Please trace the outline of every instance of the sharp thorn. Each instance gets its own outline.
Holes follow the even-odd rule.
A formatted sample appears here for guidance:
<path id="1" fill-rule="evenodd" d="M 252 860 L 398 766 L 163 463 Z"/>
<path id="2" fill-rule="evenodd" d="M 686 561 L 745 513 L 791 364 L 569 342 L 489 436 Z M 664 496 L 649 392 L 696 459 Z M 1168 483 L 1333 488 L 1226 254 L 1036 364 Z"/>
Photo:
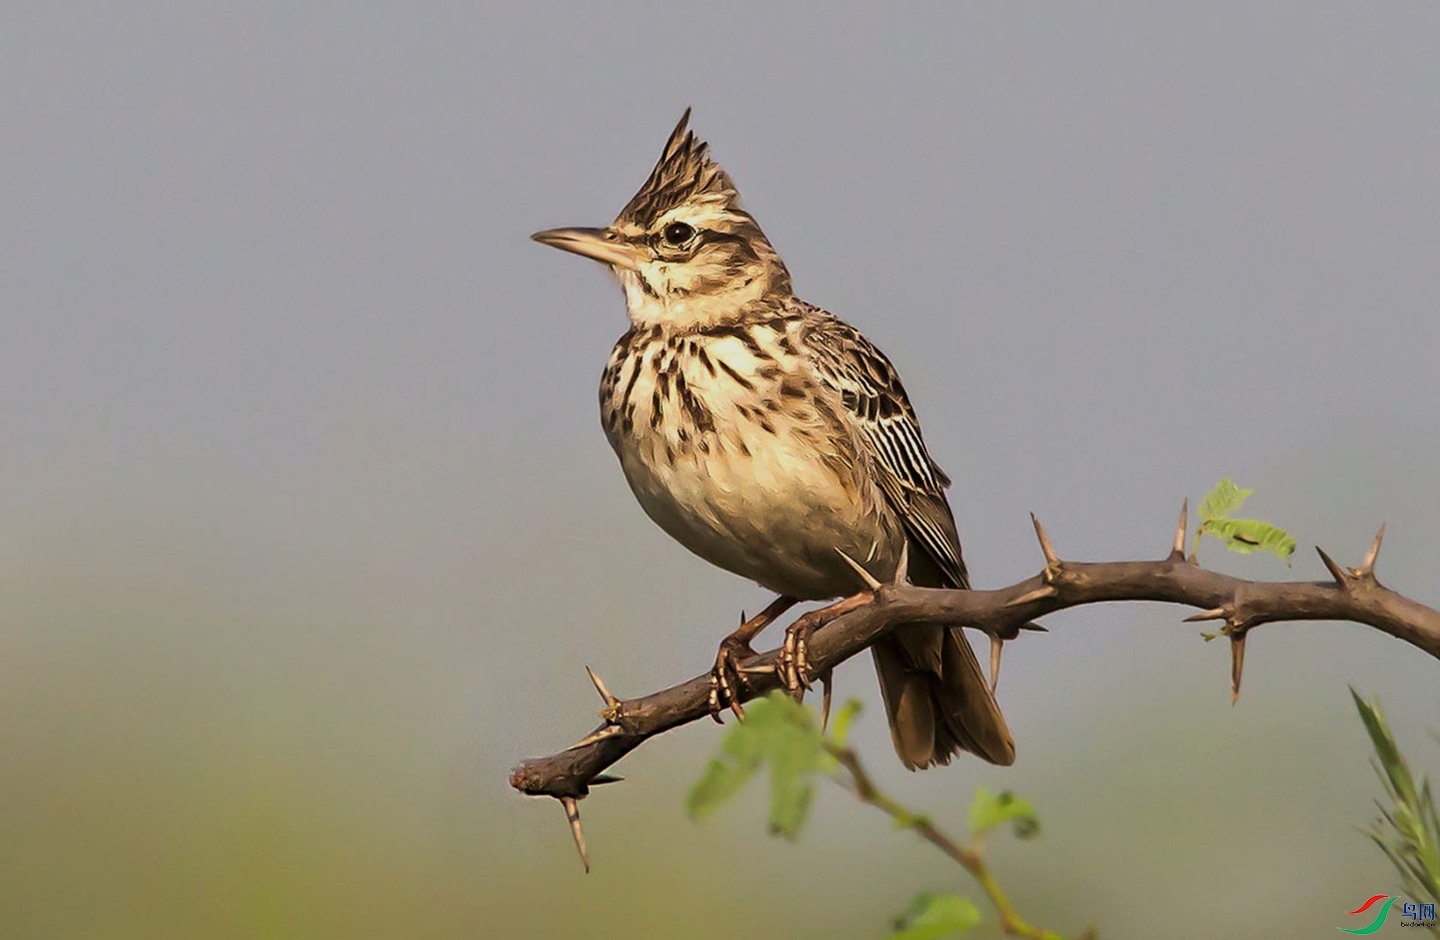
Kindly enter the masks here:
<path id="1" fill-rule="evenodd" d="M 1186 539 L 1188 532 L 1188 497 L 1183 501 L 1172 549 L 1172 556 L 1183 559 Z"/>
<path id="2" fill-rule="evenodd" d="M 823 735 L 828 726 L 828 718 L 830 713 L 832 700 L 832 672 L 828 670 L 820 678 L 823 690 L 822 699 L 822 726 L 821 731 Z"/>
<path id="3" fill-rule="evenodd" d="M 742 627 L 747 621 L 746 615 L 743 608 L 740 613 L 739 622 Z"/>
<path id="4" fill-rule="evenodd" d="M 868 589 L 872 591 L 879 590 L 882 586 L 880 582 L 876 579 L 862 566 L 842 550 L 837 548 L 836 551 L 850 566 L 860 577 Z"/>
<path id="5" fill-rule="evenodd" d="M 1019 630 L 1037 632 L 1049 632 L 1048 628 L 1038 623 L 1030 622 L 1021 625 L 1016 629 Z"/>
<path id="6" fill-rule="evenodd" d="M 991 670 L 990 691 L 993 696 L 998 687 L 1003 641 L 992 635 L 990 639 L 991 646 L 990 651 L 990 662 Z"/>
<path id="7" fill-rule="evenodd" d="M 587 785 L 592 786 L 597 786 L 622 782 L 625 778 L 619 776 L 606 774 L 601 774 L 594 777 L 589 780 Z"/>
<path id="8" fill-rule="evenodd" d="M 1184 619 L 1184 622 L 1197 622 L 1213 620 L 1222 620 L 1226 619 L 1227 615 L 1223 607 L 1216 607 L 1218 608 L 1209 609 L 1188 617 Z"/>
<path id="9" fill-rule="evenodd" d="M 1021 606 L 1039 600 L 1055 596 L 1056 590 L 1052 585 L 1046 584 L 1029 591 L 1011 601 L 1008 606 Z"/>
<path id="10" fill-rule="evenodd" d="M 1240 633 L 1231 636 L 1232 670 L 1231 682 L 1232 698 L 1232 706 L 1238 701 L 1240 691 L 1247 633 Z"/>
<path id="11" fill-rule="evenodd" d="M 1375 563 L 1378 556 L 1386 529 L 1386 525 L 1382 523 L 1375 536 L 1366 554 L 1359 570 L 1362 576 L 1373 576 Z"/>
<path id="12" fill-rule="evenodd" d="M 622 729 L 616 725 L 608 725 L 588 735 L 566 749 L 567 751 L 581 748 L 605 739 L 622 733 Z"/>
<path id="13" fill-rule="evenodd" d="M 1317 546 L 1316 550 L 1328 570 L 1338 585 L 1342 587 L 1349 587 L 1350 576 L 1322 549 Z"/>
<path id="14" fill-rule="evenodd" d="M 1047 568 L 1059 565 L 1060 561 L 1046 532 L 1035 514 L 1031 512 L 1031 518 L 1035 531 L 1047 563 Z"/>
<path id="15" fill-rule="evenodd" d="M 902 544 L 896 570 L 894 580 L 897 585 L 904 585 L 909 584 L 909 569 L 908 548 L 909 540 L 907 537 Z"/>
<path id="16" fill-rule="evenodd" d="M 577 801 L 574 797 L 567 796 L 559 798 L 568 821 L 577 849 L 587 874 L 590 870 L 590 862 L 581 824 Z"/>
<path id="17" fill-rule="evenodd" d="M 585 668 L 593 684 L 608 708 L 614 709 L 620 705 L 620 701 L 612 694 L 603 681 L 592 668 L 586 665 Z"/>

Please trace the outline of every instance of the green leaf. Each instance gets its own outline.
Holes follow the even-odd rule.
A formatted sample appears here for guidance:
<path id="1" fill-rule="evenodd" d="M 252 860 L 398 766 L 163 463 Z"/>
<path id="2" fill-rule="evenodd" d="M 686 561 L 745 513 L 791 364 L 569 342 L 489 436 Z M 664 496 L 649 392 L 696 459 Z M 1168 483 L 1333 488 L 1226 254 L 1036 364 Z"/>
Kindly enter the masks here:
<path id="1" fill-rule="evenodd" d="M 1217 519 L 1202 524 L 1201 532 L 1223 540 L 1229 550 L 1244 554 L 1260 551 L 1268 552 L 1275 555 L 1288 564 L 1296 548 L 1296 541 L 1284 530 L 1269 523 L 1251 519 Z"/>
<path id="2" fill-rule="evenodd" d="M 1202 522 L 1228 518 L 1238 511 L 1249 496 L 1253 494 L 1254 489 L 1242 489 L 1231 480 L 1226 478 L 1220 480 L 1212 490 L 1203 499 L 1199 508 L 1199 516 Z"/>
<path id="3" fill-rule="evenodd" d="M 794 840 L 801 831 L 814 797 L 814 774 L 832 769 L 834 762 L 824 748 L 823 740 L 813 714 L 785 694 L 777 692 L 748 706 L 745 720 L 733 725 L 721 744 L 721 757 L 710 761 L 704 774 L 687 795 L 687 808 L 692 818 L 706 818 L 737 793 L 763 765 L 770 768 L 769 828 L 771 832 Z"/>
<path id="4" fill-rule="evenodd" d="M 1024 839 L 1037 835 L 1039 828 L 1038 816 L 1029 801 L 1018 797 L 1009 791 L 992 792 L 983 787 L 978 788 L 969 809 L 969 827 L 974 834 L 984 833 L 1008 821 L 1014 821 L 1016 837 Z"/>
<path id="5" fill-rule="evenodd" d="M 1195 543 L 1196 548 L 1202 536 L 1209 535 L 1223 541 L 1229 550 L 1245 554 L 1262 551 L 1276 555 L 1288 565 L 1296 547 L 1296 542 L 1286 531 L 1272 524 L 1258 520 L 1232 518 L 1254 491 L 1240 488 L 1229 478 L 1220 480 L 1204 498 L 1199 508 L 1200 524 L 1196 532 Z"/>
<path id="6" fill-rule="evenodd" d="M 698 820 L 710 816 L 742 788 L 758 768 L 758 761 L 750 764 L 727 763 L 712 758 L 708 763 L 705 772 L 687 794 L 686 807 L 689 817 Z"/>
<path id="7" fill-rule="evenodd" d="M 797 837 L 804 823 L 814 796 L 813 776 L 824 754 L 818 734 L 809 736 L 798 734 L 783 734 L 776 737 L 769 758 L 771 773 L 771 785 L 768 826 L 771 832 L 793 840 Z"/>
<path id="8" fill-rule="evenodd" d="M 849 728 L 862 709 L 862 704 L 860 700 L 851 697 L 842 706 L 831 724 L 830 740 L 836 747 L 843 748 L 847 746 Z"/>
<path id="9" fill-rule="evenodd" d="M 1413 778 L 1406 762 L 1400 752 L 1377 701 L 1373 703 L 1362 700 L 1352 687 L 1351 693 L 1381 765 L 1382 779 L 1391 795 L 1412 806 L 1418 798 Z"/>
<path id="10" fill-rule="evenodd" d="M 1395 740 L 1378 702 L 1365 702 L 1352 687 L 1352 697 L 1373 745 L 1378 763 L 1376 769 L 1387 795 L 1389 805 L 1379 804 L 1382 818 L 1366 832 L 1401 875 L 1408 892 L 1415 897 L 1433 902 L 1440 902 L 1440 818 L 1429 783 L 1423 776 L 1418 784 Z"/>
<path id="11" fill-rule="evenodd" d="M 981 914 L 975 903 L 960 895 L 937 893 L 922 893 L 914 898 L 905 911 L 893 921 L 893 932 L 888 935 L 889 940 L 936 940 L 970 930 L 981 922 Z"/>

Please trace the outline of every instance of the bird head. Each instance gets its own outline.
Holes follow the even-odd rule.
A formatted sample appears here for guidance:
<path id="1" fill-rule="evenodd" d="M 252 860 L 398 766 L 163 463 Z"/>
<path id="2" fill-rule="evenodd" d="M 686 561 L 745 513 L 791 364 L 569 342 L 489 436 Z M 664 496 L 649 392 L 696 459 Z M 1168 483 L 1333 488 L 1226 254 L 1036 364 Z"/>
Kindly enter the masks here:
<path id="1" fill-rule="evenodd" d="M 790 293 L 790 278 L 785 266 L 751 215 L 741 207 L 738 193 L 729 175 L 708 156 L 708 146 L 687 128 L 690 112 L 688 108 L 671 135 L 652 173 L 610 226 L 603 228 L 559 228 L 532 234 L 535 241 L 600 261 L 610 268 L 624 287 L 629 317 L 636 327 L 661 326 L 685 331 L 744 319 L 758 307 Z"/>

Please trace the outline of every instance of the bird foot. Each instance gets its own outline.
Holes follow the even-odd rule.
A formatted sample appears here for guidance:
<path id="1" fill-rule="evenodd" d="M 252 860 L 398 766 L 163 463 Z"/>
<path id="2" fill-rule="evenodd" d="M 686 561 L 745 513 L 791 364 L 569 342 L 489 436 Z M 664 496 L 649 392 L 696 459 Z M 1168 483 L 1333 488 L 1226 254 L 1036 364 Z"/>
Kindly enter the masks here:
<path id="1" fill-rule="evenodd" d="M 808 614 L 799 618 L 786 629 L 784 641 L 777 655 L 775 666 L 776 673 L 789 694 L 799 700 L 803 700 L 804 692 L 809 690 L 812 685 L 808 655 L 808 641 L 820 624 Z"/>
<path id="2" fill-rule="evenodd" d="M 711 674 L 711 685 L 709 703 L 711 717 L 718 723 L 723 723 L 719 714 L 728 706 L 741 721 L 746 717 L 738 696 L 745 675 L 769 670 L 745 665 L 756 656 L 749 642 L 766 626 L 796 603 L 796 599 L 782 595 L 773 600 L 759 615 L 747 621 L 742 611 L 740 627 L 721 642 Z"/>
<path id="3" fill-rule="evenodd" d="M 812 672 L 808 656 L 809 640 L 818 629 L 843 615 L 868 604 L 874 599 L 874 593 L 867 590 L 836 602 L 824 608 L 809 612 L 796 619 L 786 630 L 785 639 L 776 657 L 775 670 L 782 684 L 790 694 L 799 700 L 803 700 L 804 692 L 810 689 L 817 677 Z"/>
<path id="4" fill-rule="evenodd" d="M 718 723 L 724 723 L 719 716 L 727 707 L 742 721 L 745 716 L 739 694 L 744 674 L 748 671 L 743 664 L 756 656 L 755 652 L 745 639 L 732 635 L 721 641 L 711 673 L 711 686 L 709 696 L 710 716 Z"/>

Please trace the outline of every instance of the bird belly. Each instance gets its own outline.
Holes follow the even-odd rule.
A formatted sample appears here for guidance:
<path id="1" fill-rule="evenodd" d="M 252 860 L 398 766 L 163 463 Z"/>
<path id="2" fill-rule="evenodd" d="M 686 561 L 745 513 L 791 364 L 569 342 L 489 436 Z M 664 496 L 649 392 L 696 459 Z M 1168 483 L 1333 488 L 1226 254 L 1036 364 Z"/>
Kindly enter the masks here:
<path id="1" fill-rule="evenodd" d="M 882 577 L 893 571 L 898 557 L 892 532 L 878 513 L 865 513 L 817 463 L 783 452 L 735 460 L 724 454 L 701 460 L 680 459 L 661 467 L 640 459 L 622 460 L 628 482 L 644 510 L 665 531 L 696 554 L 719 567 L 751 579 L 776 592 L 804 599 L 820 599 L 852 593 L 864 586 L 838 553 L 842 551 Z"/>

